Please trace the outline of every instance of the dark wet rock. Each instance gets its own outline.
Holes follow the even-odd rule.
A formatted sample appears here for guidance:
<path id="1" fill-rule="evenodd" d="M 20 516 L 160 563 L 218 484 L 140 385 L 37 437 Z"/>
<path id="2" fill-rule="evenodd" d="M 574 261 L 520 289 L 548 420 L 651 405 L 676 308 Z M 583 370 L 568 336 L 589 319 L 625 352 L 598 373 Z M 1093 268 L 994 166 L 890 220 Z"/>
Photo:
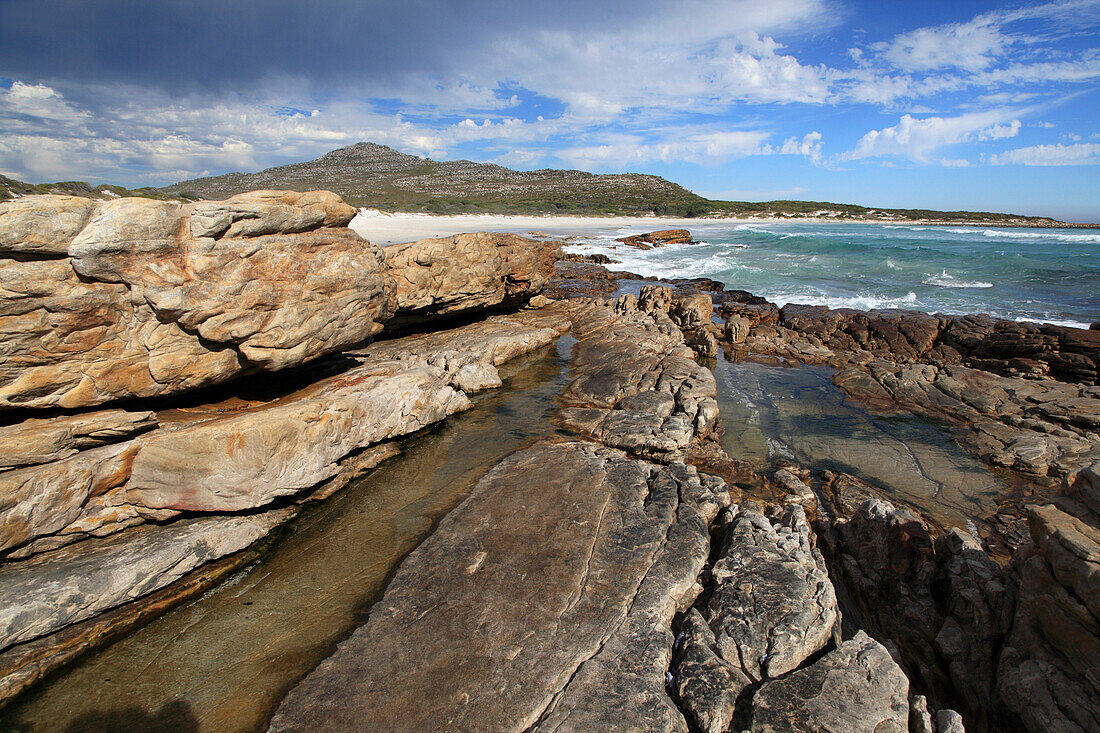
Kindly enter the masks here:
<path id="1" fill-rule="evenodd" d="M 904 733 L 909 730 L 908 680 L 883 646 L 861 631 L 813 664 L 793 672 L 782 679 L 766 682 L 753 697 L 751 731 L 763 733 L 778 733 L 782 731 L 850 731 L 854 733 Z"/>
<path id="2" fill-rule="evenodd" d="M 469 498 L 442 521 L 437 531 L 406 559 L 368 621 L 289 694 L 272 720 L 271 730 L 363 727 L 419 731 L 445 725 L 450 730 L 521 729 L 560 730 L 686 730 L 686 723 L 663 689 L 673 641 L 669 627 L 674 612 L 687 606 L 698 591 L 695 578 L 707 556 L 707 517 L 689 497 L 714 493 L 690 468 L 649 464 L 590 444 L 542 442 L 512 455 L 484 476 Z"/>
<path id="3" fill-rule="evenodd" d="M 602 253 L 589 254 L 563 253 L 559 260 L 570 262 L 576 262 L 589 263 L 601 265 L 612 264 L 616 263 L 617 261 Z"/>
<path id="4" fill-rule="evenodd" d="M 909 673 L 936 706 L 961 710 L 978 730 L 986 730 L 1002 719 L 995 698 L 997 655 L 1013 619 L 1013 583 L 973 537 L 959 529 L 942 532 L 917 514 L 885 502 L 861 482 L 849 478 L 829 484 L 830 504 L 836 519 L 822 534 L 830 567 L 858 607 L 864 627 L 881 640 L 893 643 L 904 657 Z"/>

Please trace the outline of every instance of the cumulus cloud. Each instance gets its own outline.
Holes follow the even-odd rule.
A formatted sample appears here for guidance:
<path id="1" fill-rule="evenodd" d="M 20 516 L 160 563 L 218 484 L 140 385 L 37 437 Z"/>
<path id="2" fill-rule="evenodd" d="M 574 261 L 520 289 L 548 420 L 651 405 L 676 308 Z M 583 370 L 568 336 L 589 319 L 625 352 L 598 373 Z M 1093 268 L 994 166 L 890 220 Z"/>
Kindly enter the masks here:
<path id="1" fill-rule="evenodd" d="M 809 158 L 812 163 L 820 163 L 822 156 L 822 134 L 815 131 L 805 135 L 800 141 L 797 137 L 792 137 L 786 140 L 780 150 L 781 154 L 803 155 Z"/>
<path id="2" fill-rule="evenodd" d="M 989 156 L 989 162 L 994 165 L 1056 166 L 1077 165 L 1100 165 L 1100 143 L 1079 143 L 1077 144 L 1061 144 L 1039 145 L 1015 149 Z"/>
<path id="3" fill-rule="evenodd" d="M 896 36 L 889 42 L 876 44 L 872 47 L 901 71 L 924 71 L 948 68 L 958 68 L 970 71 L 981 71 L 993 64 L 1013 42 L 1001 29 L 996 21 L 988 16 L 981 16 L 966 23 L 952 24 L 930 28 L 922 28 Z"/>
<path id="4" fill-rule="evenodd" d="M 902 116 L 896 125 L 878 130 L 871 130 L 861 137 L 853 149 L 842 156 L 846 161 L 878 157 L 902 157 L 918 162 L 930 162 L 934 153 L 944 147 L 974 140 L 994 140 L 1016 135 L 1021 127 L 1021 122 L 1013 117 L 1019 112 L 1015 110 L 996 110 L 947 118 L 936 116 L 918 119 L 908 114 Z M 960 160 L 940 160 L 942 164 L 959 166 Z"/>
<path id="5" fill-rule="evenodd" d="M 822 163 L 822 135 L 806 132 L 805 115 L 784 117 L 787 108 L 906 112 L 895 125 L 867 132 L 842 160 L 894 157 L 953 165 L 977 157 L 974 152 L 943 157 L 939 149 L 962 143 L 989 145 L 1018 135 L 1022 125 L 1010 105 L 1048 109 L 1078 87 L 1100 81 L 1100 51 L 1082 40 L 1100 24 L 1100 0 L 1067 0 L 992 11 L 953 23 L 910 29 L 839 55 L 827 66 L 810 55 L 823 33 L 853 19 L 840 0 L 679 0 L 634 0 L 531 2 L 516 0 L 425 1 L 414 4 L 352 2 L 348 0 L 155 3 L 104 0 L 93 5 L 60 0 L 0 0 L 0 85 L 0 124 L 0 167 L 27 178 L 82 177 L 120 182 L 171 182 L 181 170 L 193 175 L 290 162 L 364 139 L 435 157 L 466 155 L 522 166 L 555 163 L 608 168 L 683 161 L 705 163 L 778 152 Z M 150 42 L 156 33 L 134 33 L 134 27 L 170 31 L 172 42 Z"/>
<path id="6" fill-rule="evenodd" d="M 635 135 L 616 135 L 601 144 L 569 147 L 555 152 L 555 157 L 577 167 L 595 170 L 624 170 L 634 163 L 686 161 L 702 164 L 716 165 L 734 158 L 773 153 L 771 147 L 765 143 L 770 133 L 755 131 L 729 131 L 699 130 L 691 133 L 654 140 Z"/>

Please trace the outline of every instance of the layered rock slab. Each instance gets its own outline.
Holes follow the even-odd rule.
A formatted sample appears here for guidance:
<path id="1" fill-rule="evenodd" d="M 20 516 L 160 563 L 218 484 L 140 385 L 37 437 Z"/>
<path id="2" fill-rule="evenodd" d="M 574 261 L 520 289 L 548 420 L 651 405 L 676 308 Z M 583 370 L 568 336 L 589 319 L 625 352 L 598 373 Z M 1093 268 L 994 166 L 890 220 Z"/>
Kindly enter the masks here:
<path id="1" fill-rule="evenodd" d="M 382 342 L 350 356 L 357 362 L 343 373 L 316 382 L 277 399 L 228 410 L 216 406 L 177 411 L 159 427 L 133 439 L 80 452 L 59 461 L 0 473 L 0 550 L 8 550 L 51 535 L 73 539 L 116 531 L 145 517 L 168 518 L 181 511 L 227 512 L 255 508 L 315 485 L 338 473 L 341 459 L 360 448 L 415 431 L 471 405 L 465 393 L 500 385 L 495 365 L 553 342 L 569 326 L 562 314 L 551 309 L 492 318 L 457 329 Z"/>
<path id="2" fill-rule="evenodd" d="M 667 625 L 674 611 L 694 598 L 694 580 L 707 555 L 706 518 L 695 507 L 710 490 L 691 469 L 650 464 L 592 444 L 540 442 L 505 459 L 479 482 L 472 495 L 442 521 L 436 532 L 405 560 L 367 622 L 289 694 L 271 722 L 271 730 L 332 730 L 361 727 L 395 730 L 523 730 L 534 727 L 550 730 L 632 729 L 686 730 L 686 724 L 663 690 L 663 671 L 673 643 Z"/>
<path id="3" fill-rule="evenodd" d="M 38 558 L 0 567 L 0 649 L 43 635 L 88 618 L 164 587 L 197 567 L 246 547 L 286 519 L 288 509 L 263 514 L 239 517 L 196 519 L 165 527 L 149 526 L 110 538 L 95 540 Z"/>
<path id="4" fill-rule="evenodd" d="M 684 344 L 682 332 L 669 317 L 670 291 L 661 287 L 643 301 L 625 295 L 613 306 L 579 306 L 574 309 L 574 335 L 578 340 L 571 357 L 571 370 L 577 375 L 564 392 L 558 418 L 563 426 L 608 445 L 663 462 L 681 459 L 691 442 L 711 435 L 718 427 L 717 386 L 712 372 L 695 362 L 693 352 Z"/>

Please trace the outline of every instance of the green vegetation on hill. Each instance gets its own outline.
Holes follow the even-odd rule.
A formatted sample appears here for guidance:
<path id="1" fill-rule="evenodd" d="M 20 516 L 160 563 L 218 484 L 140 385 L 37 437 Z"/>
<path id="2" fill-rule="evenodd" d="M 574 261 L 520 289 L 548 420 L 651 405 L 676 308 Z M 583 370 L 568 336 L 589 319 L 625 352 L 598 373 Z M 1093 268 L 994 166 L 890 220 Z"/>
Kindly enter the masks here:
<path id="1" fill-rule="evenodd" d="M 33 193 L 59 193 L 100 198 L 127 196 L 188 200 L 219 199 L 255 189 L 332 190 L 353 205 L 384 210 L 446 214 L 470 213 L 592 215 L 651 215 L 677 217 L 774 217 L 880 221 L 922 221 L 1037 226 L 1062 224 L 1053 219 L 984 212 L 884 209 L 845 204 L 799 201 L 739 202 L 709 200 L 659 176 L 640 174 L 594 174 L 581 171 L 548 169 L 520 172 L 497 165 L 466 161 L 437 161 L 410 155 L 373 143 L 360 143 L 330 152 L 315 160 L 271 168 L 255 173 L 234 173 L 190 180 L 164 187 L 130 190 L 116 186 L 92 186 L 82 182 L 27 184 L 0 176 L 0 200 Z"/>
<path id="2" fill-rule="evenodd" d="M 38 184 L 31 184 L 0 175 L 0 201 L 26 195 L 48 194 L 67 195 L 106 199 L 125 197 L 142 197 L 158 199 L 179 199 L 177 195 L 169 194 L 152 187 L 145 187 L 137 189 L 130 189 L 120 186 L 104 184 L 94 186 L 82 181 L 72 181 Z"/>

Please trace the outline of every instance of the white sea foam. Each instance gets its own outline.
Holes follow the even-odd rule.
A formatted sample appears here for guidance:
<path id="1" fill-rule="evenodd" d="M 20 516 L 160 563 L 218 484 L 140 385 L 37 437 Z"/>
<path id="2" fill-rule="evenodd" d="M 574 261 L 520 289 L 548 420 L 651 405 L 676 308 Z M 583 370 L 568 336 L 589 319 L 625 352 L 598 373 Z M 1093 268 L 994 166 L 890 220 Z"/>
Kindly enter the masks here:
<path id="1" fill-rule="evenodd" d="M 955 234 L 974 235 L 990 238 L 1004 239 L 1057 241 L 1071 243 L 1100 243 L 1100 233 L 1068 233 L 1060 231 L 1012 230 L 965 228 L 946 228 L 941 231 Z"/>
<path id="2" fill-rule="evenodd" d="M 1060 326 L 1084 329 L 1089 329 L 1090 324 L 1085 322 L 1062 319 L 1057 319 L 1045 317 L 1034 317 L 1014 316 L 1009 319 L 1018 322 L 1036 322 Z"/>
<path id="3" fill-rule="evenodd" d="M 918 309 L 921 305 L 915 292 L 910 291 L 903 297 L 891 297 L 867 293 L 863 293 L 853 296 L 831 296 L 819 293 L 788 293 L 770 294 L 766 292 L 760 294 L 781 307 L 791 303 L 819 305 L 823 305 L 832 309 L 847 308 L 865 311 L 879 309 Z"/>
<path id="4" fill-rule="evenodd" d="M 990 288 L 994 286 L 992 282 L 978 281 L 967 281 L 957 279 L 951 275 L 944 269 L 940 275 L 929 274 L 924 277 L 922 281 L 925 284 L 948 288 L 968 289 L 975 288 Z"/>

